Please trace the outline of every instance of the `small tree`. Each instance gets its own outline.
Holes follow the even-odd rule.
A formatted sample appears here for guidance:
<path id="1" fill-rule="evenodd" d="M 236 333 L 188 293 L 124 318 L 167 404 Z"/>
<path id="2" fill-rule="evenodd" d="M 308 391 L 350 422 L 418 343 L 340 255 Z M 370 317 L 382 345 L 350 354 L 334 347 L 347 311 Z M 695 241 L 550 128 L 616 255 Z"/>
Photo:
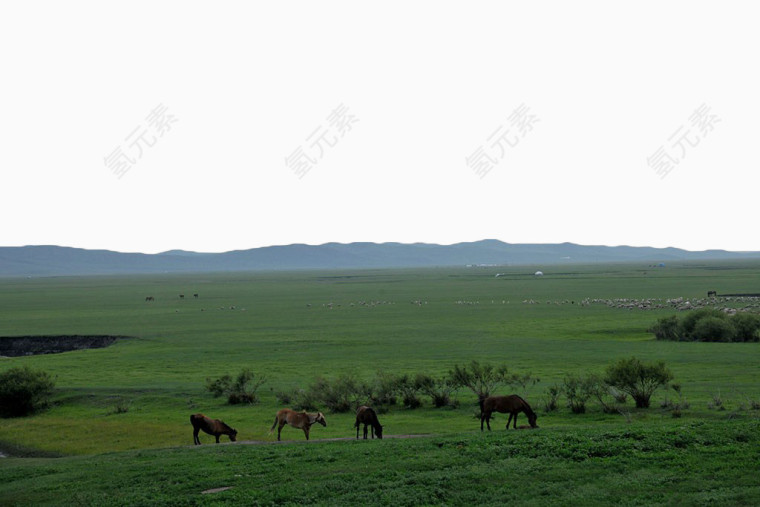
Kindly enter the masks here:
<path id="1" fill-rule="evenodd" d="M 452 405 L 450 395 L 454 388 L 450 381 L 446 378 L 435 378 L 426 374 L 417 374 L 415 378 L 415 383 L 419 388 L 421 392 L 429 396 L 435 408 L 439 408 Z"/>
<path id="2" fill-rule="evenodd" d="M 619 392 L 607 384 L 602 378 L 597 375 L 591 375 L 586 379 L 588 391 L 591 397 L 596 399 L 602 408 L 604 413 L 608 414 L 619 413 L 619 408 L 615 403 L 619 398 Z M 625 395 L 623 394 L 622 401 L 624 403 L 625 399 Z"/>
<path id="3" fill-rule="evenodd" d="M 547 394 L 544 400 L 544 409 L 546 413 L 551 412 L 557 410 L 558 406 L 558 400 L 562 390 L 560 386 L 555 384 L 548 388 L 546 392 Z"/>
<path id="4" fill-rule="evenodd" d="M 15 417 L 29 415 L 48 406 L 50 396 L 54 388 L 54 382 L 51 376 L 45 371 L 33 370 L 27 366 L 10 369 L 0 374 L 0 417 Z"/>
<path id="5" fill-rule="evenodd" d="M 508 371 L 506 365 L 496 366 L 487 363 L 482 365 L 477 361 L 473 360 L 470 364 L 461 366 L 455 365 L 453 370 L 449 370 L 449 381 L 456 388 L 465 387 L 469 389 L 480 399 L 488 397 L 495 388 L 501 385 L 505 385 L 510 383 L 512 379 L 508 375 Z"/>
<path id="6" fill-rule="evenodd" d="M 585 404 L 592 395 L 592 382 L 587 378 L 572 375 L 565 377 L 563 382 L 562 391 L 567 399 L 568 405 L 572 412 L 576 414 L 585 413 L 586 408 Z"/>
<path id="7" fill-rule="evenodd" d="M 733 341 L 736 334 L 736 329 L 731 321 L 724 317 L 722 318 L 711 316 L 707 316 L 697 321 L 692 332 L 693 339 L 698 341 L 721 342 L 729 342 Z"/>
<path id="8" fill-rule="evenodd" d="M 622 359 L 607 367 L 604 380 L 607 384 L 627 393 L 634 399 L 637 408 L 649 408 L 651 395 L 660 387 L 667 384 L 674 377 L 662 361 L 646 365 L 633 356 L 629 359 Z"/>
<path id="9" fill-rule="evenodd" d="M 755 342 L 760 341 L 760 315 L 743 312 L 734 315 L 731 319 L 736 330 L 735 341 L 744 342 Z"/>
<path id="10" fill-rule="evenodd" d="M 653 333 L 658 340 L 669 340 L 676 341 L 682 339 L 680 324 L 676 315 L 669 316 L 660 319 L 647 331 Z"/>
<path id="11" fill-rule="evenodd" d="M 691 311 L 684 316 L 680 323 L 680 328 L 682 339 L 689 340 L 694 340 L 694 332 L 697 325 L 700 320 L 710 317 L 723 320 L 727 319 L 727 315 L 721 311 L 710 308 L 702 308 L 702 309 Z"/>
<path id="12" fill-rule="evenodd" d="M 396 389 L 402 398 L 404 407 L 410 409 L 414 409 L 418 408 L 422 405 L 422 401 L 419 399 L 418 394 L 420 390 L 420 386 L 415 381 L 415 379 L 406 374 L 398 376 L 396 382 Z"/>
<path id="13" fill-rule="evenodd" d="M 381 406 L 395 405 L 397 401 L 396 398 L 398 394 L 398 378 L 394 375 L 381 370 L 376 373 L 375 380 L 372 385 L 372 393 L 371 400 L 373 404 Z"/>
<path id="14" fill-rule="evenodd" d="M 249 369 L 243 369 L 234 380 L 229 374 L 216 379 L 206 378 L 206 389 L 212 393 L 214 397 L 227 396 L 228 404 L 236 404 L 245 403 L 254 404 L 259 401 L 258 397 L 256 393 L 259 387 L 266 382 L 266 377 L 260 377 L 256 380 L 254 373 Z"/>

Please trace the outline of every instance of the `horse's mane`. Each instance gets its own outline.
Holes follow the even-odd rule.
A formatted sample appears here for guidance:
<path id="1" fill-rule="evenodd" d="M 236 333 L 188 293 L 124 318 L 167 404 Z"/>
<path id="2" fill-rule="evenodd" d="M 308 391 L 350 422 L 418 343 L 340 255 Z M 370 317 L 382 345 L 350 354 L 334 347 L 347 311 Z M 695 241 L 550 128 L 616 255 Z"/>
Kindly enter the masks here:
<path id="1" fill-rule="evenodd" d="M 234 431 L 234 429 L 221 420 L 217 419 L 216 421 L 227 430 L 232 431 Z"/>
<path id="2" fill-rule="evenodd" d="M 517 395 L 513 395 L 515 396 L 524 404 L 528 411 L 532 412 L 530 413 L 535 413 L 532 409 L 532 407 L 528 404 L 526 400 L 524 400 L 521 396 Z"/>

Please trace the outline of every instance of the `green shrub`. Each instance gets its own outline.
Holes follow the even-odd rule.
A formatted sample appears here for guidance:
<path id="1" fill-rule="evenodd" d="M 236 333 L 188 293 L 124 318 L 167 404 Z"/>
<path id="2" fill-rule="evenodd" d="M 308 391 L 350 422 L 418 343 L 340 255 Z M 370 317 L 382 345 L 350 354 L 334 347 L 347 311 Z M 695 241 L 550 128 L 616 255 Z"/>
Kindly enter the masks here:
<path id="1" fill-rule="evenodd" d="M 681 327 L 678 321 L 678 317 L 674 315 L 660 319 L 647 331 L 653 333 L 658 340 L 669 340 L 676 341 L 682 339 Z"/>
<path id="2" fill-rule="evenodd" d="M 311 387 L 314 398 L 320 401 L 329 410 L 334 413 L 340 413 L 354 411 L 360 406 L 368 403 L 371 396 L 371 390 L 368 385 L 360 381 L 354 376 L 350 374 L 343 374 L 331 382 L 318 378 L 317 385 Z"/>
<path id="3" fill-rule="evenodd" d="M 54 382 L 51 376 L 45 371 L 33 370 L 27 366 L 10 369 L 0 374 L 0 417 L 14 417 L 30 415 L 46 407 L 54 388 Z"/>
<path id="4" fill-rule="evenodd" d="M 560 386 L 556 384 L 554 384 L 547 389 L 547 394 L 544 400 L 544 411 L 548 413 L 549 412 L 556 411 L 558 408 L 558 400 L 562 390 Z"/>
<path id="5" fill-rule="evenodd" d="M 396 388 L 400 396 L 401 396 L 404 407 L 410 409 L 414 409 L 418 408 L 422 405 L 422 401 L 419 399 L 418 394 L 420 390 L 420 387 L 411 376 L 405 374 L 397 377 Z"/>
<path id="6" fill-rule="evenodd" d="M 453 405 L 451 399 L 451 394 L 454 388 L 450 381 L 446 378 L 435 378 L 426 374 L 417 374 L 415 378 L 415 383 L 419 388 L 421 392 L 430 397 L 432 403 L 435 408 L 440 408 Z"/>
<path id="7" fill-rule="evenodd" d="M 233 381 L 231 375 L 224 375 L 216 379 L 206 378 L 206 389 L 212 393 L 214 397 L 219 397 L 226 396 L 229 404 L 238 404 L 245 403 L 254 404 L 259 401 L 257 393 L 258 388 L 266 382 L 266 378 L 262 377 L 255 379 L 254 373 L 249 369 L 243 369 Z"/>
<path id="8" fill-rule="evenodd" d="M 724 317 L 721 318 L 713 316 L 705 316 L 697 321 L 694 326 L 691 336 L 693 340 L 707 342 L 732 342 L 736 334 L 736 329 L 733 323 Z"/>
<path id="9" fill-rule="evenodd" d="M 455 365 L 453 370 L 449 371 L 448 378 L 451 385 L 458 389 L 464 387 L 469 389 L 480 399 L 490 396 L 496 387 L 510 383 L 512 379 L 508 375 L 508 371 L 505 365 L 496 366 L 486 363 L 481 365 L 478 361 L 472 360 L 470 364 L 461 366 Z"/>
<path id="10" fill-rule="evenodd" d="M 760 342 L 760 315 L 743 312 L 730 316 L 723 312 L 713 309 L 701 309 L 687 313 L 680 321 L 676 315 L 660 319 L 648 329 L 659 340 L 700 341 L 729 342 Z"/>
<path id="11" fill-rule="evenodd" d="M 397 401 L 398 391 L 398 385 L 397 376 L 383 371 L 378 371 L 375 380 L 372 385 L 372 389 L 371 400 L 373 405 L 378 406 L 388 406 L 395 405 Z"/>
<path id="12" fill-rule="evenodd" d="M 593 381 L 583 377 L 571 375 L 566 377 L 563 381 L 562 390 L 568 402 L 568 406 L 574 414 L 578 414 L 585 413 L 586 409 L 586 403 L 592 395 L 592 388 Z"/>
<path id="13" fill-rule="evenodd" d="M 742 313 L 738 313 L 731 318 L 731 320 L 736 330 L 735 341 L 742 342 L 756 342 L 760 341 L 760 315 L 743 312 Z"/>
<path id="14" fill-rule="evenodd" d="M 585 381 L 585 388 L 588 392 L 591 398 L 595 398 L 600 405 L 604 413 L 610 414 L 619 412 L 619 409 L 615 402 L 624 403 L 626 398 L 623 392 L 623 395 L 616 389 L 608 385 L 602 378 L 597 375 L 590 375 Z"/>
<path id="15" fill-rule="evenodd" d="M 604 381 L 611 386 L 629 394 L 634 400 L 637 408 L 649 408 L 651 395 L 660 387 L 668 383 L 674 377 L 662 361 L 656 363 L 646 364 L 634 357 L 628 359 L 622 359 L 607 367 Z"/>
<path id="16" fill-rule="evenodd" d="M 680 326 L 681 330 L 681 335 L 686 339 L 693 340 L 693 336 L 694 330 L 697 324 L 701 319 L 710 317 L 720 319 L 727 319 L 727 315 L 719 310 L 705 308 L 688 312 L 681 320 Z"/>

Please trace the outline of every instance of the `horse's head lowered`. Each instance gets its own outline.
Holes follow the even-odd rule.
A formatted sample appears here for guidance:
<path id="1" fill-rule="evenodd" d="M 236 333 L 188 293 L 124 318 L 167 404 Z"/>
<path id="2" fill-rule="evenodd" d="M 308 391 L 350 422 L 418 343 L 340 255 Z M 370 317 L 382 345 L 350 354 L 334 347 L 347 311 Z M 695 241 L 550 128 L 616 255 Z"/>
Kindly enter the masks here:
<path id="1" fill-rule="evenodd" d="M 326 421 L 323 413 L 322 412 L 318 412 L 315 417 L 313 422 L 311 423 L 318 423 L 322 425 L 324 427 L 326 427 Z"/>
<path id="2" fill-rule="evenodd" d="M 537 428 L 537 424 L 536 423 L 537 419 L 537 415 L 536 413 L 531 411 L 532 412 L 527 413 L 530 426 L 533 428 Z"/>
<path id="3" fill-rule="evenodd" d="M 238 433 L 236 429 L 229 428 L 231 429 L 230 433 L 228 433 L 228 435 L 231 441 L 235 442 L 236 440 L 237 433 Z"/>

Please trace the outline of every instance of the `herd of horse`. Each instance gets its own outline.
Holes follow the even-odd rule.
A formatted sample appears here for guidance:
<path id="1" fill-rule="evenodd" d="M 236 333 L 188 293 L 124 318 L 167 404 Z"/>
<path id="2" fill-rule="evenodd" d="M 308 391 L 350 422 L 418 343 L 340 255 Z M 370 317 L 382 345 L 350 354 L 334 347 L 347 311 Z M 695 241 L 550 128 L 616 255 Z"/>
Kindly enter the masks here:
<path id="1" fill-rule="evenodd" d="M 522 411 L 528 418 L 529 426 L 523 426 L 519 428 L 537 428 L 537 415 L 523 398 L 516 395 L 483 397 L 479 398 L 481 431 L 484 430 L 484 421 L 491 432 L 490 420 L 494 412 L 509 414 L 506 430 L 512 422 L 514 429 L 517 429 L 517 415 Z M 309 440 L 310 429 L 312 425 L 317 424 L 327 427 L 325 416 L 322 412 L 313 413 L 299 412 L 289 409 L 281 409 L 277 413 L 269 434 L 277 427 L 277 440 L 280 441 L 281 431 L 286 425 L 303 430 L 306 440 Z M 215 437 L 217 444 L 221 435 L 227 435 L 231 441 L 236 442 L 238 431 L 218 419 L 213 419 L 201 413 L 197 413 L 190 416 L 190 420 L 193 427 L 194 445 L 200 445 L 199 432 L 202 431 Z M 356 430 L 356 438 L 359 439 L 360 426 L 364 424 L 363 433 L 363 438 L 367 440 L 369 427 L 372 438 L 383 439 L 383 427 L 379 421 L 375 410 L 367 406 L 360 406 L 357 411 L 354 426 Z"/>

